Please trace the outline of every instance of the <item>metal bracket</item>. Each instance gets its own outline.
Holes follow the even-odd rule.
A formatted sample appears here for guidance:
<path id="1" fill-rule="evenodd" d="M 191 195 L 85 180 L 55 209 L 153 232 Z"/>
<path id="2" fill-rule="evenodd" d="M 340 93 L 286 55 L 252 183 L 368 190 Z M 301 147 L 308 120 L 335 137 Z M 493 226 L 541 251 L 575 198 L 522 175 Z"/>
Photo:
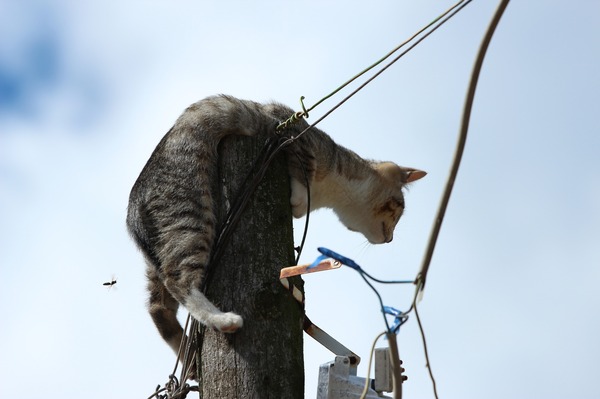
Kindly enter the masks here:
<path id="1" fill-rule="evenodd" d="M 337 269 L 341 267 L 341 263 L 332 259 L 326 259 L 314 266 L 310 264 L 287 267 L 280 270 L 280 281 L 283 286 L 290 291 L 293 296 L 299 303 L 304 304 L 304 294 L 287 279 L 289 277 L 321 271 Z M 325 347 L 336 355 L 347 357 L 354 368 L 360 363 L 360 357 L 313 323 L 305 313 L 304 317 L 303 328 L 305 332 Z"/>

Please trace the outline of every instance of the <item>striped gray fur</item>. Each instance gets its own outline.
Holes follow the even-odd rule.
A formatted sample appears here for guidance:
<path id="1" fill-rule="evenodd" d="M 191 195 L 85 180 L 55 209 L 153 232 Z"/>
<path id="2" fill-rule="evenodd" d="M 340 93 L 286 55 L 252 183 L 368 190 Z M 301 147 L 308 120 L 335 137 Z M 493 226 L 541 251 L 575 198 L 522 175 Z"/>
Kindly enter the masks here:
<path id="1" fill-rule="evenodd" d="M 200 290 L 217 230 L 213 200 L 212 187 L 216 187 L 217 148 L 221 138 L 231 134 L 253 136 L 259 134 L 275 134 L 276 126 L 293 114 L 292 108 L 276 103 L 263 104 L 222 95 L 206 98 L 188 107 L 156 147 L 134 185 L 130 195 L 127 219 L 127 228 L 146 259 L 149 296 L 149 311 L 162 337 L 177 352 L 183 333 L 176 316 L 179 304 L 184 305 L 194 318 L 204 324 L 224 332 L 234 332 L 244 324 L 240 315 L 222 312 L 206 299 Z M 353 152 L 335 143 L 327 134 L 316 128 L 312 128 L 286 149 L 292 189 L 291 203 L 294 217 L 302 217 L 307 213 L 306 175 L 310 186 L 311 210 L 323 207 L 332 208 L 346 227 L 362 233 L 372 243 L 391 242 L 394 228 L 404 209 L 403 186 L 424 176 L 425 172 L 414 169 L 401 167 L 391 162 L 378 162 L 365 160 Z M 309 125 L 302 119 L 284 131 L 285 135 L 296 136 Z"/>

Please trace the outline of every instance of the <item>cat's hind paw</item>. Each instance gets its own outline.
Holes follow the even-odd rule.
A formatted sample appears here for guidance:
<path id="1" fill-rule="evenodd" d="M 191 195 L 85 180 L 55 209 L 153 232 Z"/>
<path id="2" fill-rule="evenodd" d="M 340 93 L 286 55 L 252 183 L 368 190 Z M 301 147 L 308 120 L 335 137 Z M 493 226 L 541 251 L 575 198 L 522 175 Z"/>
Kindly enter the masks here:
<path id="1" fill-rule="evenodd" d="M 225 333 L 234 333 L 243 326 L 243 321 L 242 317 L 232 312 L 227 312 L 229 313 L 224 313 L 215 317 L 213 321 L 213 326 L 218 330 Z"/>

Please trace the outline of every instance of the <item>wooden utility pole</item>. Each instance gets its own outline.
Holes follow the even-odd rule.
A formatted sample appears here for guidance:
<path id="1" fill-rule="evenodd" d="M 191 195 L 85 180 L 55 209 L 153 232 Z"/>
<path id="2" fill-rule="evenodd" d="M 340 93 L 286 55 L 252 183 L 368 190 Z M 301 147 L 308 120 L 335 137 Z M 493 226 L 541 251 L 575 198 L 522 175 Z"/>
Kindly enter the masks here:
<path id="1" fill-rule="evenodd" d="M 213 267 L 213 275 L 205 293 L 222 311 L 234 311 L 243 317 L 245 325 L 235 334 L 226 334 L 203 328 L 198 355 L 200 382 L 200 397 L 205 399 L 274 398 L 304 398 L 304 381 L 302 312 L 298 304 L 279 282 L 279 272 L 282 267 L 292 265 L 294 261 L 293 236 L 290 202 L 290 187 L 285 154 L 280 153 L 271 165 L 261 183 L 253 194 L 250 201 L 225 248 L 223 256 Z M 233 204 L 248 173 L 263 147 L 266 137 L 252 138 L 228 135 L 220 144 L 218 185 L 216 199 L 219 226 Z M 295 283 L 302 284 L 299 278 Z"/>

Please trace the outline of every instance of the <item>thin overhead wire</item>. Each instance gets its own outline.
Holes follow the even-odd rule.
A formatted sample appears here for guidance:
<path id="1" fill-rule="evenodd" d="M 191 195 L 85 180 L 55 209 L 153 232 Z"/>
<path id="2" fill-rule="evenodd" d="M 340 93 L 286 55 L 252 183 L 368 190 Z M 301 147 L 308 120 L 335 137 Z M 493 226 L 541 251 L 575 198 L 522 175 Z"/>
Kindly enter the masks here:
<path id="1" fill-rule="evenodd" d="M 306 115 L 320 104 L 333 96 L 360 77 L 379 65 L 403 47 L 420 35 L 458 7 L 463 7 L 473 0 L 460 0 L 447 10 L 417 32 L 412 36 L 396 47 L 384 56 L 363 70 L 341 85 L 329 94 L 324 97 L 308 109 L 303 109 Z M 395 59 L 390 65 L 396 61 Z M 411 46 L 411 48 L 415 46 Z"/>
<path id="2" fill-rule="evenodd" d="M 404 51 L 398 55 L 344 98 L 317 120 L 298 135 L 299 137 L 322 121 L 370 83 L 378 77 L 391 66 L 459 12 L 473 0 L 461 0 L 407 40 L 398 46 L 382 58 L 346 82 L 329 94 L 324 97 L 311 107 L 306 109 L 303 103 L 304 97 L 300 97 L 303 110 L 295 113 L 277 127 L 277 129 L 282 129 L 302 117 L 308 117 L 308 113 L 326 100 L 336 94 L 349 84 L 372 69 L 380 64 L 405 45 L 413 40 L 428 29 L 431 28 Z"/>

